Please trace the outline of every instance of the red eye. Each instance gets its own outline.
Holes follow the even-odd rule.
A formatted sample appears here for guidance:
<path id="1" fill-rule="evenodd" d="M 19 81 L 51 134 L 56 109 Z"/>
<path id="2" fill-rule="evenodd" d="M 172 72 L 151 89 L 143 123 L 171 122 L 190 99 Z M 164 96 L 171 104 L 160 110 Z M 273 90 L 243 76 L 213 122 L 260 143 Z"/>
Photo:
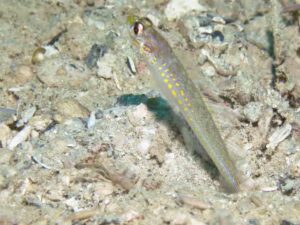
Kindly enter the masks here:
<path id="1" fill-rule="evenodd" d="M 134 24 L 133 30 L 135 35 L 140 35 L 143 31 L 143 25 L 141 23 L 137 22 Z"/>

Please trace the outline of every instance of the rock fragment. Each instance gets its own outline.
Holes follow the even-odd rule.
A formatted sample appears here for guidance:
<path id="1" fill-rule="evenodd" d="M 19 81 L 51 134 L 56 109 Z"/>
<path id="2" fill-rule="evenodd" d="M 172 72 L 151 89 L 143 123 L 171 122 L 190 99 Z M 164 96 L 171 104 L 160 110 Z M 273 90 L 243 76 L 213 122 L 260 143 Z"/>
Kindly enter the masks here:
<path id="1" fill-rule="evenodd" d="M 32 107 L 31 107 L 27 109 L 22 112 L 21 113 L 21 119 L 17 122 L 16 126 L 19 127 L 25 126 L 23 125 L 26 124 L 33 116 L 36 111 L 36 107 L 34 106 Z"/>
<path id="2" fill-rule="evenodd" d="M 244 108 L 243 112 L 247 120 L 248 120 L 253 123 L 258 121 L 262 113 L 262 109 L 263 105 L 261 102 L 249 102 Z"/>
<path id="3" fill-rule="evenodd" d="M 102 59 L 103 60 L 97 61 L 97 65 L 98 69 L 97 72 L 97 76 L 101 77 L 102 78 L 109 79 L 113 78 L 114 74 L 113 68 L 115 67 L 115 63 L 117 62 L 116 56 L 112 54 L 108 53 L 107 54 L 106 53 Z"/>
<path id="4" fill-rule="evenodd" d="M 24 84 L 33 79 L 34 78 L 34 74 L 31 68 L 31 67 L 25 65 L 21 65 L 21 66 L 17 68 L 17 70 L 15 74 L 15 82 L 18 84 Z"/>
<path id="5" fill-rule="evenodd" d="M 4 124 L 0 124 L 0 148 L 3 147 L 5 147 L 6 146 L 11 135 L 11 131 L 9 127 L 8 126 Z"/>
<path id="6" fill-rule="evenodd" d="M 136 67 L 134 63 L 134 62 L 131 57 L 127 57 L 127 64 L 130 70 L 133 74 L 136 74 L 137 70 L 136 71 Z"/>
<path id="7" fill-rule="evenodd" d="M 89 110 L 86 108 L 76 100 L 74 99 L 61 99 L 63 100 L 59 100 L 56 104 L 56 108 L 59 113 L 64 116 L 68 118 L 75 118 L 79 117 L 84 118 L 89 116 Z"/>
<path id="8" fill-rule="evenodd" d="M 12 138 L 8 145 L 8 149 L 12 150 L 27 139 L 29 136 L 31 131 L 31 127 L 32 126 L 28 125 L 26 126 Z"/>
<path id="9" fill-rule="evenodd" d="M 47 114 L 43 114 L 41 115 L 37 115 L 30 119 L 29 123 L 33 128 L 34 129 L 38 131 L 43 131 L 47 129 L 49 125 L 53 122 L 51 115 Z"/>
<path id="10" fill-rule="evenodd" d="M 93 110 L 90 114 L 90 115 L 87 122 L 87 128 L 89 129 L 93 127 L 95 125 L 96 121 L 96 112 L 94 111 Z"/>
<path id="11" fill-rule="evenodd" d="M 85 60 L 85 63 L 89 69 L 91 69 L 97 66 L 97 61 L 107 53 L 107 46 L 103 45 L 95 44 L 91 47 L 90 51 L 87 56 Z"/>
<path id="12" fill-rule="evenodd" d="M 196 0 L 191 0 L 187 1 L 183 0 L 173 0 L 169 2 L 165 9 L 165 14 L 168 20 L 171 20 L 178 19 L 184 15 L 191 12 L 192 11 L 202 12 L 208 10 L 203 6 Z"/>
<path id="13" fill-rule="evenodd" d="M 266 147 L 271 149 L 275 149 L 278 145 L 280 143 L 287 138 L 290 134 L 292 130 L 292 126 L 289 124 L 287 124 L 283 126 L 276 129 L 273 133 L 268 139 L 268 143 L 269 142 Z"/>
<path id="14" fill-rule="evenodd" d="M 0 123 L 8 120 L 16 113 L 16 110 L 7 108 L 1 108 L 0 106 Z"/>

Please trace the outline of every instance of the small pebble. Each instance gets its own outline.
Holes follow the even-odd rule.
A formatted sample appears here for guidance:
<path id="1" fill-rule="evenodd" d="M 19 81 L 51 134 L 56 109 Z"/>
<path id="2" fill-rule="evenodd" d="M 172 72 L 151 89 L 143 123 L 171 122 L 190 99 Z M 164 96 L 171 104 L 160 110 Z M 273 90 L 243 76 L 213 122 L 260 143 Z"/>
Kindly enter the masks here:
<path id="1" fill-rule="evenodd" d="M 8 149 L 12 150 L 27 139 L 29 137 L 31 130 L 31 126 L 28 125 L 26 126 L 11 139 L 8 145 Z"/>
<path id="2" fill-rule="evenodd" d="M 255 219 L 249 219 L 247 223 L 247 225 L 260 225 L 260 224 L 259 220 Z"/>
<path id="3" fill-rule="evenodd" d="M 115 55 L 108 53 L 107 54 L 106 53 L 102 59 L 103 60 L 98 60 L 97 63 L 98 70 L 97 71 L 97 76 L 102 78 L 109 79 L 113 78 L 114 74 L 113 69 L 117 60 L 115 56 Z"/>
<path id="4" fill-rule="evenodd" d="M 145 139 L 141 140 L 137 146 L 137 149 L 140 151 L 141 155 L 145 156 L 149 153 L 149 149 L 151 145 L 151 141 L 150 138 L 143 138 Z"/>
<path id="5" fill-rule="evenodd" d="M 273 116 L 273 109 L 269 107 L 269 108 L 264 109 L 258 123 L 258 128 L 260 135 L 261 133 L 262 140 L 265 140 L 268 134 L 270 128 L 270 124 L 272 120 Z"/>
<path id="6" fill-rule="evenodd" d="M 9 127 L 8 126 L 4 124 L 0 124 L 0 148 L 3 147 L 5 147 L 7 145 L 8 141 L 11 136 L 11 131 Z"/>
<path id="7" fill-rule="evenodd" d="M 38 131 L 43 131 L 47 129 L 49 125 L 53 122 L 52 117 L 51 115 L 47 114 L 42 114 L 40 115 L 34 116 L 34 117 L 30 119 L 29 123 L 33 128 L 34 129 Z"/>
<path id="8" fill-rule="evenodd" d="M 31 132 L 31 136 L 34 140 L 34 138 L 38 138 L 39 136 L 39 132 L 35 131 L 37 130 L 32 130 Z"/>
<path id="9" fill-rule="evenodd" d="M 92 111 L 90 114 L 87 124 L 87 128 L 89 129 L 93 127 L 94 126 L 96 122 L 95 111 Z"/>
<path id="10" fill-rule="evenodd" d="M 60 52 L 52 45 L 45 45 L 47 46 L 40 47 L 35 50 L 32 56 L 31 63 L 34 64 L 39 64 L 47 58 L 48 58 L 53 55 L 57 54 Z"/>
<path id="11" fill-rule="evenodd" d="M 97 61 L 106 54 L 108 49 L 107 46 L 104 45 L 94 44 L 91 48 L 85 60 L 85 63 L 89 69 L 91 69 L 97 66 Z"/>
<path id="12" fill-rule="evenodd" d="M 241 214 L 243 215 L 248 213 L 255 207 L 253 206 L 255 205 L 251 204 L 250 200 L 251 201 L 250 199 L 243 199 L 239 201 L 237 207 L 237 208 L 240 213 Z"/>
<path id="13" fill-rule="evenodd" d="M 40 47 L 38 48 L 34 51 L 34 52 L 32 56 L 31 62 L 33 63 L 31 64 L 37 64 L 43 61 L 45 57 L 45 55 L 46 49 L 41 47 Z"/>
<path id="14" fill-rule="evenodd" d="M 76 200 L 76 198 L 74 197 L 72 197 L 64 201 L 64 205 L 65 204 L 75 211 L 74 212 L 80 211 L 79 210 L 80 200 Z"/>
<path id="15" fill-rule="evenodd" d="M 290 134 L 292 130 L 292 126 L 289 124 L 287 124 L 280 127 L 278 127 L 268 139 L 269 142 L 266 147 L 271 149 L 275 149 L 278 145 L 280 143 L 287 138 Z"/>
<path id="16" fill-rule="evenodd" d="M 298 146 L 296 142 L 295 142 L 293 138 L 290 138 L 282 142 L 278 145 L 278 149 L 283 152 L 286 154 L 284 155 L 290 155 L 294 154 L 298 151 L 300 151 L 300 146 Z"/>
<path id="17" fill-rule="evenodd" d="M 225 25 L 226 23 L 225 19 L 219 16 L 216 16 L 212 18 L 212 20 L 213 22 Z"/>
<path id="18" fill-rule="evenodd" d="M 185 195 L 178 195 L 177 197 L 180 202 L 198 209 L 203 210 L 208 209 L 212 207 L 211 204 L 207 203 L 206 203 L 195 197 L 193 197 Z"/>
<path id="19" fill-rule="evenodd" d="M 188 0 L 190 1 L 182 0 L 171 0 L 167 5 L 165 9 L 165 14 L 168 20 L 171 20 L 178 19 L 184 15 L 191 12 L 192 11 L 207 11 L 207 9 L 203 6 L 196 0 Z"/>
<path id="20" fill-rule="evenodd" d="M 0 190 L 1 190 L 7 187 L 8 181 L 8 179 L 7 179 L 2 175 L 0 173 Z"/>
<path id="21" fill-rule="evenodd" d="M 222 32 L 217 30 L 215 31 L 213 31 L 211 35 L 213 39 L 219 41 L 219 42 L 223 42 L 225 38 Z"/>
<path id="22" fill-rule="evenodd" d="M 29 66 L 23 65 L 21 65 L 17 70 L 15 76 L 15 82 L 18 84 L 24 84 L 33 79 L 34 78 L 34 74 L 32 70 Z"/>
<path id="23" fill-rule="evenodd" d="M 102 119 L 104 115 L 103 111 L 99 109 L 97 110 L 96 110 L 95 114 L 95 118 L 98 119 Z"/>
<path id="24" fill-rule="evenodd" d="M 201 24 L 199 24 L 199 18 L 195 16 L 190 16 L 186 18 L 185 18 L 183 22 L 184 29 L 185 31 L 183 35 L 187 36 L 189 40 L 189 43 L 195 47 L 201 47 L 206 43 L 208 43 L 212 41 L 212 37 L 211 35 L 213 31 L 213 27 L 210 25 L 201 26 Z"/>
<path id="25" fill-rule="evenodd" d="M 5 148 L 6 149 L 1 149 L 0 165 L 10 164 L 10 160 L 14 154 L 13 152 Z M 7 174 L 7 170 L 5 173 Z M 10 168 L 12 169 L 15 167 Z"/>
<path id="26" fill-rule="evenodd" d="M 0 106 L 0 123 L 8 120 L 15 114 L 16 114 L 16 110 L 7 108 L 1 108 Z"/>
<path id="27" fill-rule="evenodd" d="M 299 153 L 298 157 L 295 158 L 291 163 L 291 167 L 289 171 L 289 174 L 291 178 L 300 178 L 300 159 L 299 155 L 300 155 Z"/>
<path id="28" fill-rule="evenodd" d="M 38 164 L 44 168 L 47 169 L 52 169 L 52 168 L 45 164 L 40 161 L 37 157 L 33 156 L 31 158 L 33 161 L 34 162 Z"/>
<path id="29" fill-rule="evenodd" d="M 107 196 L 112 194 L 114 190 L 114 187 L 112 183 L 108 182 L 100 182 L 102 183 L 97 183 L 95 186 L 95 194 L 94 192 L 95 197 L 101 195 L 100 197 L 103 196 Z"/>
<path id="30" fill-rule="evenodd" d="M 289 193 L 294 189 L 295 181 L 291 179 L 286 179 L 288 180 L 285 180 L 284 184 L 281 185 L 281 189 L 283 193 Z"/>
<path id="31" fill-rule="evenodd" d="M 98 63 L 99 70 L 98 68 L 97 73 L 97 75 L 102 78 L 109 79 L 110 79 L 114 76 L 113 75 L 112 67 L 111 67 L 108 65 L 104 63 L 100 63 L 102 62 Z"/>
<path id="32" fill-rule="evenodd" d="M 59 100 L 56 104 L 56 110 L 62 115 L 68 118 L 74 118 L 78 117 L 85 118 L 89 116 L 89 110 L 79 103 L 77 100 L 73 99 L 61 99 L 63 100 Z"/>
<path id="33" fill-rule="evenodd" d="M 136 72 L 136 68 L 134 62 L 131 57 L 127 57 L 127 64 L 130 70 L 133 74 L 136 74 L 137 70 Z"/>
<path id="34" fill-rule="evenodd" d="M 244 106 L 243 112 L 247 120 L 253 123 L 258 121 L 262 113 L 263 105 L 261 102 L 251 102 Z"/>
<path id="35" fill-rule="evenodd" d="M 140 218 L 143 218 L 143 216 L 138 212 L 134 210 L 130 210 L 121 215 L 120 219 L 124 224 L 127 223 L 131 222 Z"/>
<path id="36" fill-rule="evenodd" d="M 151 114 L 150 114 L 148 109 L 146 105 L 142 103 L 141 103 L 132 110 L 133 109 L 127 111 L 127 116 L 129 120 L 132 125 L 137 126 L 145 125 L 146 122 L 149 118 Z"/>
<path id="37" fill-rule="evenodd" d="M 36 111 L 36 107 L 34 106 L 35 107 L 31 107 L 21 112 L 21 119 L 17 122 L 16 126 L 19 127 L 25 126 L 23 125 L 26 124 L 33 116 Z"/>
<path id="38" fill-rule="evenodd" d="M 86 0 L 86 4 L 89 6 L 94 6 L 95 2 L 95 0 Z"/>

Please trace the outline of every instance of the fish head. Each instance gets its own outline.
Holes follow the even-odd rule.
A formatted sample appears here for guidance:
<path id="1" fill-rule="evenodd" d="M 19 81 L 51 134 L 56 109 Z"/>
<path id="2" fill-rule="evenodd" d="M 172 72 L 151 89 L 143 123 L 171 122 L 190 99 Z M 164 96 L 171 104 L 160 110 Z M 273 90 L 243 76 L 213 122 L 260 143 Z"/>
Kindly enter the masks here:
<path id="1" fill-rule="evenodd" d="M 142 17 L 132 16 L 133 15 L 127 17 L 127 22 L 129 26 L 130 35 L 134 46 L 137 46 L 142 54 L 153 54 L 158 51 L 159 44 L 159 40 L 157 38 L 156 32 L 153 26 L 153 24 L 151 20 L 146 17 Z"/>

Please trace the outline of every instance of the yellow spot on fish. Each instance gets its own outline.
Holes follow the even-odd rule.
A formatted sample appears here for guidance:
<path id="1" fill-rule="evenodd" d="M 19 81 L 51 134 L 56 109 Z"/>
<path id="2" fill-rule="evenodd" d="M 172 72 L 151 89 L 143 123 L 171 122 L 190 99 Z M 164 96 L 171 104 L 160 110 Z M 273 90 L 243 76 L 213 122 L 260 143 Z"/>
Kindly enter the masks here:
<path id="1" fill-rule="evenodd" d="M 171 89 L 172 89 L 173 86 L 170 84 L 168 84 L 168 88 Z"/>
<path id="2" fill-rule="evenodd" d="M 152 64 L 156 64 L 157 60 L 156 57 L 154 57 L 151 62 Z"/>
<path id="3" fill-rule="evenodd" d="M 184 90 L 180 90 L 181 97 L 182 96 L 184 96 L 185 95 Z"/>
<path id="4" fill-rule="evenodd" d="M 180 84 L 176 82 L 175 84 L 178 88 L 180 85 Z"/>
<path id="5" fill-rule="evenodd" d="M 163 73 L 162 71 L 161 76 L 164 77 L 165 75 L 164 71 Z"/>
<path id="6" fill-rule="evenodd" d="M 143 48 L 140 48 L 140 52 L 143 56 L 145 53 L 145 52 Z"/>
<path id="7" fill-rule="evenodd" d="M 167 72 L 169 71 L 169 68 L 168 68 L 164 71 Z"/>
<path id="8" fill-rule="evenodd" d="M 160 67 L 158 67 L 159 70 L 163 70 L 162 69 L 161 65 Z"/>
<path id="9" fill-rule="evenodd" d="M 184 111 L 187 111 L 189 109 L 186 107 L 184 107 Z"/>
<path id="10" fill-rule="evenodd" d="M 173 89 L 172 94 L 175 98 L 177 95 L 176 91 L 174 90 Z"/>
<path id="11" fill-rule="evenodd" d="M 189 103 L 188 106 L 191 107 L 192 107 L 191 103 Z"/>
<path id="12" fill-rule="evenodd" d="M 168 83 L 169 80 L 168 79 L 164 79 L 164 82 L 167 83 Z"/>
<path id="13" fill-rule="evenodd" d="M 178 100 L 178 104 L 181 105 L 182 103 L 182 101 L 180 100 Z"/>
<path id="14" fill-rule="evenodd" d="M 188 98 L 184 98 L 184 101 L 188 102 Z"/>

